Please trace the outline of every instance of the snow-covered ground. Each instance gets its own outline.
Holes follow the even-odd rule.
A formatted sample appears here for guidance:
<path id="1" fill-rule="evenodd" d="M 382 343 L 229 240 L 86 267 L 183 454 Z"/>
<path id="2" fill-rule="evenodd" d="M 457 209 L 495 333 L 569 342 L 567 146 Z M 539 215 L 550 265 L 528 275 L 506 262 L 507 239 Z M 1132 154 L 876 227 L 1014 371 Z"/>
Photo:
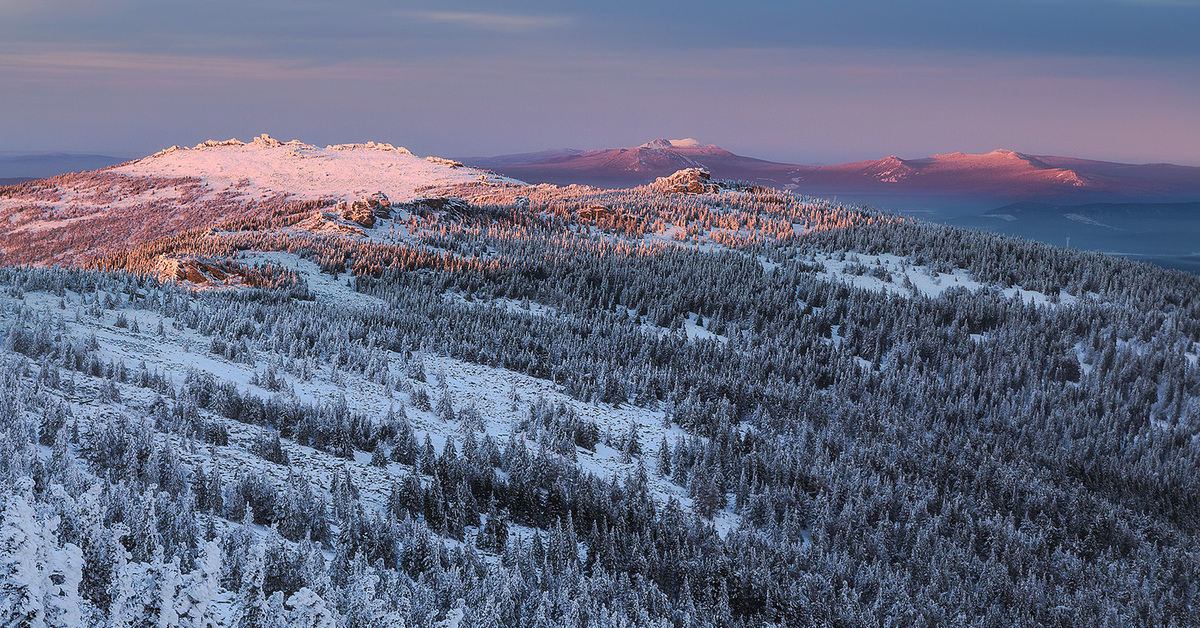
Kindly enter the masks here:
<path id="1" fill-rule="evenodd" d="M 558 308 L 527 300 L 517 300 L 504 297 L 486 300 L 474 299 L 468 300 L 461 292 L 446 292 L 443 296 L 448 302 L 479 307 L 496 307 L 501 308 L 508 312 L 519 314 L 524 313 L 536 316 L 560 316 Z"/>
<path id="2" fill-rule="evenodd" d="M 422 357 L 426 383 L 409 381 L 410 386 L 425 388 L 434 402 L 448 390 L 456 410 L 474 404 L 485 421 L 485 429 L 499 444 L 507 441 L 517 423 L 528 416 L 530 405 L 539 399 L 571 407 L 580 418 L 596 422 L 603 434 L 623 435 L 635 426 L 644 453 L 625 462 L 621 451 L 600 443 L 594 452 L 577 447 L 578 466 L 603 478 L 622 478 L 636 471 L 640 462 L 647 471 L 652 494 L 663 502 L 674 496 L 687 511 L 693 505 L 685 490 L 655 473 L 658 445 L 665 436 L 670 443 L 687 435 L 679 426 L 664 426 L 664 411 L 625 404 L 591 403 L 568 397 L 553 382 L 502 369 L 466 362 L 444 356 L 426 354 Z M 256 365 L 232 361 L 211 352 L 211 339 L 189 328 L 176 329 L 173 320 L 144 309 L 103 310 L 99 320 L 85 313 L 76 318 L 82 297 L 68 291 L 60 306 L 59 296 L 43 292 L 27 292 L 21 301 L 42 316 L 61 317 L 64 333 L 78 338 L 95 337 L 102 360 L 123 361 L 132 372 L 142 361 L 180 384 L 192 369 L 209 373 L 219 381 L 233 382 L 242 394 L 249 393 L 264 399 L 275 394 L 250 382 L 270 364 L 284 365 L 288 359 L 255 347 Z M 391 408 L 407 402 L 411 396 L 352 373 L 335 371 L 329 364 L 315 363 L 307 380 L 279 367 L 278 375 L 301 402 L 318 403 L 344 398 L 349 409 L 382 419 Z M 393 480 L 413 471 L 394 462 L 384 469 L 369 465 L 370 454 L 358 451 L 354 460 L 345 460 L 285 439 L 284 445 L 294 468 L 307 474 L 318 486 L 331 487 L 333 474 L 348 469 L 361 490 L 364 503 L 383 508 Z M 212 452 L 226 478 L 251 470 L 265 470 L 281 487 L 287 478 L 287 468 L 267 462 L 248 450 L 266 428 L 247 425 L 209 414 L 210 419 L 224 422 L 230 434 L 230 446 L 191 451 L 178 442 L 185 463 L 205 463 Z M 248 261 L 269 261 L 302 271 L 319 301 L 335 306 L 377 306 L 381 303 L 317 272 L 313 264 L 287 253 L 253 254 Z M 102 380 L 74 372 L 77 393 L 72 401 L 77 417 L 124 410 L 137 414 L 152 404 L 157 393 L 131 385 L 118 384 L 121 407 L 99 401 L 97 395 Z M 461 446 L 462 427 L 408 405 L 405 411 L 420 441 L 427 433 L 439 453 L 451 437 Z M 714 525 L 722 535 L 740 524 L 740 518 L 727 508 L 714 517 Z M 12 324 L 14 299 L 0 296 L 0 328 Z M 407 362 L 402 355 L 386 351 L 391 373 L 404 373 Z M 688 319 L 689 336 L 713 335 L 696 324 L 694 315 Z M 118 312 L 137 325 L 138 331 L 116 325 Z M 521 309 L 518 302 L 503 302 L 501 306 Z M 532 451 L 536 446 L 532 441 L 525 441 Z M 156 333 L 161 323 L 165 335 Z"/>
<path id="3" fill-rule="evenodd" d="M 816 251 L 805 262 L 821 264 L 825 268 L 817 275 L 829 280 L 843 282 L 857 288 L 907 296 L 921 295 L 935 298 L 953 288 L 962 288 L 973 292 L 989 286 L 974 279 L 968 271 L 960 268 L 948 273 L 937 272 L 928 266 L 914 264 L 908 259 L 892 254 L 867 254 L 850 251 L 834 253 Z M 1077 300 L 1076 296 L 1061 291 L 1056 300 L 1043 293 L 1024 289 L 1018 285 L 1000 288 L 1005 296 L 1038 305 L 1056 304 L 1069 305 Z M 760 260 L 766 271 L 775 268 L 768 261 Z"/>
<path id="4" fill-rule="evenodd" d="M 384 301 L 373 296 L 356 292 L 347 282 L 351 279 L 348 274 L 337 280 L 329 274 L 321 273 L 317 264 L 296 254 L 283 252 L 271 252 L 247 251 L 239 255 L 238 261 L 249 266 L 267 263 L 292 270 L 304 278 L 309 288 L 319 301 L 359 307 L 381 306 L 386 305 Z"/>
<path id="5" fill-rule="evenodd" d="M 321 148 L 296 141 L 280 142 L 264 135 L 245 143 L 235 140 L 203 143 L 193 148 L 172 147 L 148 157 L 116 167 L 112 171 L 137 176 L 177 177 L 186 176 L 198 177 L 213 190 L 237 190 L 242 197 L 255 198 L 284 192 L 297 200 L 339 199 L 354 200 L 382 190 L 391 200 L 403 202 L 418 197 L 418 188 L 483 181 L 499 183 L 521 183 L 515 180 L 435 158 L 420 158 L 404 148 L 375 143 L 334 145 Z"/>

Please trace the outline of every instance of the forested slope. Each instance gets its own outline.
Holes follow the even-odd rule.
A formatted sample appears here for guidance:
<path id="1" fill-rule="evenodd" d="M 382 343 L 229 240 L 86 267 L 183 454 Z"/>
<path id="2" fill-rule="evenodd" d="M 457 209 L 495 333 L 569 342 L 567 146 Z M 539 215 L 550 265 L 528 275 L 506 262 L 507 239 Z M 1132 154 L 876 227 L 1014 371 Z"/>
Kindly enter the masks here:
<path id="1" fill-rule="evenodd" d="M 1200 279 L 1142 264 L 913 221 L 757 189 L 715 186 L 687 195 L 666 183 L 630 191 L 459 185 L 403 207 L 365 237 L 297 233 L 287 213 L 188 234 L 94 261 L 96 269 L 0 268 L 4 349 L 0 397 L 0 469 L 4 488 L 0 614 L 57 625 L 100 624 L 242 625 L 701 626 L 818 625 L 1195 625 L 1199 558 Z M 153 278 L 149 263 L 163 253 L 246 270 L 260 287 L 197 291 Z"/>

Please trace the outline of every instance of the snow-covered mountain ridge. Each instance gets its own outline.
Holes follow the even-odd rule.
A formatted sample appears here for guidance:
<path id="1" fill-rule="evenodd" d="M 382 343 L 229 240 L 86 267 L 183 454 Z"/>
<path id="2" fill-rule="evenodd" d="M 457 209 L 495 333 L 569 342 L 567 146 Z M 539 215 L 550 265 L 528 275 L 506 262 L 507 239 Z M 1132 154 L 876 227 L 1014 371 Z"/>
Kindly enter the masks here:
<path id="1" fill-rule="evenodd" d="M 1200 277 L 1120 259 L 939 225 L 718 178 L 692 167 L 631 189 L 520 184 L 377 144 L 319 148 L 264 139 L 165 151 L 124 172 L 99 171 L 0 189 L 8 208 L 0 241 L 0 408 L 0 619 L 24 626 L 338 627 L 741 628 L 787 625 L 1039 625 L 1194 625 L 1200 596 L 1184 574 L 1200 569 L 1196 461 L 1200 459 Z M 387 189 L 359 176 L 382 163 L 410 172 Z M 296 192 L 270 180 L 278 163 Z"/>
<path id="2" fill-rule="evenodd" d="M 264 134 L 247 143 L 236 140 L 208 141 L 191 148 L 171 147 L 148 157 L 114 167 L 109 171 L 135 177 L 169 178 L 198 177 L 214 197 L 227 192 L 246 200 L 285 194 L 292 200 L 353 200 L 381 190 L 394 201 L 404 202 L 416 197 L 416 188 L 479 181 L 502 183 L 520 183 L 515 180 L 465 167 L 459 163 L 434 157 L 422 159 L 404 148 L 376 142 L 331 145 L 321 148 L 295 140 L 282 142 Z"/>
<path id="3" fill-rule="evenodd" d="M 739 209 L 736 215 L 724 211 L 721 200 L 676 198 L 650 211 L 645 199 L 670 192 L 661 186 L 623 192 L 574 187 L 534 186 L 437 157 L 420 158 L 403 148 L 373 142 L 316 147 L 297 141 L 281 142 L 265 135 L 250 141 L 208 141 L 191 148 L 172 147 L 145 158 L 98 171 L 61 176 L 0 189 L 0 220 L 9 228 L 0 247 L 0 262 L 85 265 L 157 274 L 194 283 L 252 285 L 262 281 L 232 260 L 235 250 L 271 251 L 322 248 L 322 268 L 332 270 L 369 262 L 374 274 L 403 258 L 417 264 L 497 264 L 493 256 L 459 250 L 445 240 L 479 236 L 484 230 L 504 239 L 520 239 L 521 224 L 535 214 L 586 230 L 564 230 L 563 237 L 588 237 L 591 229 L 611 233 L 626 245 L 708 244 L 741 246 L 765 239 L 793 238 L 798 233 L 855 220 L 877 220 L 848 209 L 745 186 L 693 185 L 691 193 L 721 193 Z M 476 215 L 482 207 L 509 217 Z M 701 211 L 677 214 L 691 204 Z"/>
<path id="4" fill-rule="evenodd" d="M 378 193 L 390 201 L 403 202 L 419 197 L 421 188 L 462 184 L 515 185 L 520 182 L 437 157 L 420 158 L 405 149 L 373 142 L 316 147 L 297 141 L 281 142 L 263 134 L 252 141 L 208 141 L 191 148 L 172 147 L 145 158 L 92 172 L 71 174 L 0 188 L 0 219 L 6 226 L 6 236 L 0 244 L 0 260 L 9 263 L 79 263 L 187 232 L 216 227 L 228 220 L 262 220 L 282 213 L 312 215 L 341 201 L 352 202 Z M 316 216 L 308 224 L 315 230 L 354 232 L 352 221 Z"/>
<path id="5" fill-rule="evenodd" d="M 820 166 L 774 162 L 736 154 L 714 145 L 704 145 L 691 138 L 683 140 L 656 139 L 636 147 L 564 151 L 466 159 L 469 163 L 527 180 L 559 184 L 582 183 L 624 187 L 640 185 L 684 167 L 704 167 L 716 177 L 743 180 L 764 186 L 816 196 L 907 198 L 922 199 L 955 198 L 978 203 L 1036 199 L 1043 202 L 1190 201 L 1200 197 L 1200 168 L 1165 164 L 1128 164 L 1043 155 L 1036 156 L 1002 148 L 981 154 L 956 152 L 921 158 L 901 158 L 894 155 L 878 159 Z"/>

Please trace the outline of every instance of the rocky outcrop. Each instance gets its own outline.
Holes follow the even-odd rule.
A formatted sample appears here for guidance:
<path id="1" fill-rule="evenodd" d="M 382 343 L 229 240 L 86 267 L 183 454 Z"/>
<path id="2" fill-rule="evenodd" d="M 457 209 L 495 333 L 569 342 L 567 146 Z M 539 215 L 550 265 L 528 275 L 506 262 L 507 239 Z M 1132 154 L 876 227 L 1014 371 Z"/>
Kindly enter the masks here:
<path id="1" fill-rule="evenodd" d="M 391 216 L 391 203 L 387 196 L 381 191 L 373 194 L 365 199 L 369 206 L 378 218 L 387 218 Z"/>
<path id="2" fill-rule="evenodd" d="M 222 269 L 213 264 L 192 258 L 176 258 L 163 256 L 158 259 L 154 269 L 155 276 L 161 281 L 175 281 L 188 283 L 198 286 L 228 285 L 241 284 L 242 277 L 237 268 Z"/>
<path id="3" fill-rule="evenodd" d="M 325 148 L 332 150 L 343 150 L 347 151 L 360 150 L 364 149 L 399 153 L 402 154 L 411 155 L 414 153 L 403 147 L 397 147 L 387 143 L 378 143 L 373 141 L 369 141 L 365 143 L 353 143 L 329 145 Z"/>
<path id="4" fill-rule="evenodd" d="M 720 182 L 712 180 L 710 173 L 706 170 L 698 168 L 680 170 L 669 176 L 656 179 L 649 187 L 667 193 L 690 194 L 699 194 L 718 191 L 723 188 Z"/>
<path id="5" fill-rule="evenodd" d="M 364 200 L 360 199 L 349 203 L 345 201 L 339 202 L 335 208 L 336 213 L 340 218 L 364 227 L 370 227 L 374 226 L 375 220 L 375 214 L 370 208 Z"/>
<path id="6" fill-rule="evenodd" d="M 577 219 L 584 220 L 596 220 L 614 213 L 610 207 L 602 205 L 593 205 L 589 207 L 577 210 L 576 215 Z"/>
<path id="7" fill-rule="evenodd" d="M 369 196 L 352 201 L 341 201 L 335 206 L 334 211 L 340 218 L 364 227 L 370 227 L 374 226 L 376 218 L 387 218 L 391 216 L 391 204 L 387 196 L 382 192 L 377 192 Z"/>
<path id="8" fill-rule="evenodd" d="M 459 168 L 463 167 L 463 163 L 458 161 L 432 156 L 428 156 L 424 159 L 432 163 L 445 165 L 451 168 Z"/>
<path id="9" fill-rule="evenodd" d="M 249 142 L 244 142 L 234 138 L 222 141 L 210 140 L 201 143 L 195 146 L 193 150 L 224 147 L 238 147 L 251 146 L 259 148 L 298 147 L 309 147 L 298 140 L 293 140 L 286 142 L 282 142 L 264 133 L 254 138 Z"/>

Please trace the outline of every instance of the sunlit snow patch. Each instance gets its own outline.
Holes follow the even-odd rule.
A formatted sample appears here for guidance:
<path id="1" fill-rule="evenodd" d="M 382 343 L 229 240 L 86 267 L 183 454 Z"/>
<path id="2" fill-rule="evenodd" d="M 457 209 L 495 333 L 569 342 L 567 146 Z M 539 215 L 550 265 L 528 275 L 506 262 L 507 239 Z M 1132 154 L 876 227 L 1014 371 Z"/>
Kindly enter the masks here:
<path id="1" fill-rule="evenodd" d="M 962 288 L 973 292 L 990 286 L 974 279 L 968 270 L 959 268 L 947 273 L 935 271 L 929 266 L 912 264 L 908 259 L 891 254 L 865 254 L 848 251 L 835 253 L 815 252 L 806 262 L 822 265 L 825 269 L 817 272 L 818 276 L 834 281 L 839 281 L 857 288 L 907 296 L 924 296 L 936 298 L 952 288 Z M 1062 291 L 1055 299 L 1040 292 L 1025 289 L 1019 286 L 1009 286 L 1000 290 L 1008 298 L 1017 297 L 1023 302 L 1039 305 L 1069 305 L 1078 299 L 1073 295 Z"/>

